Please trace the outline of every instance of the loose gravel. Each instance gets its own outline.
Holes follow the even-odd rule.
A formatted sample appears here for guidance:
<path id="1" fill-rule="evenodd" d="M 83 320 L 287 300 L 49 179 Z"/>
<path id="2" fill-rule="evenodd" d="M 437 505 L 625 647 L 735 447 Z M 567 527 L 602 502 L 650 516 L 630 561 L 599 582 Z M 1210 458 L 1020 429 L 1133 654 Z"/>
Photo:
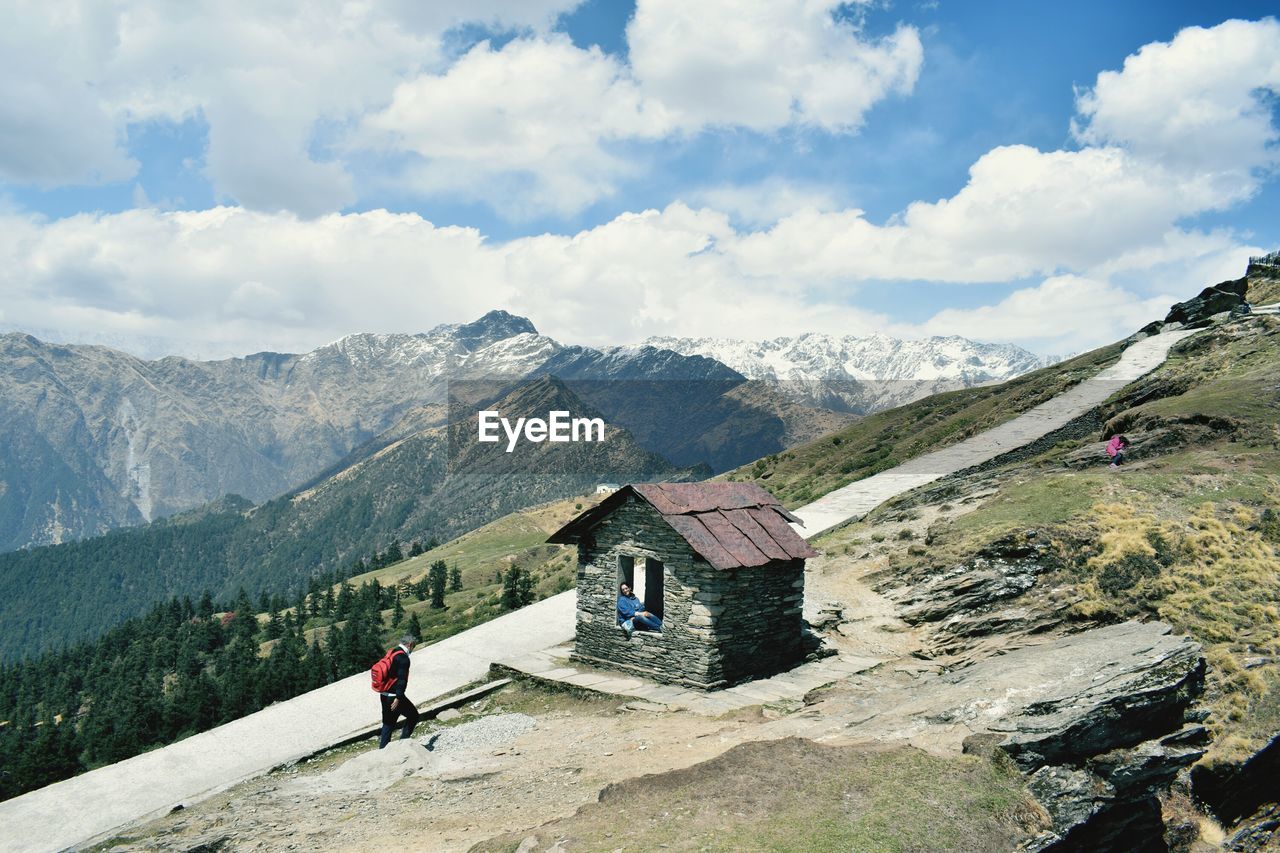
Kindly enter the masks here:
<path id="1" fill-rule="evenodd" d="M 428 751 L 441 756 L 450 756 L 479 751 L 486 751 L 509 744 L 521 735 L 536 728 L 536 721 L 526 714 L 511 713 L 487 716 L 433 733 L 421 742 Z"/>

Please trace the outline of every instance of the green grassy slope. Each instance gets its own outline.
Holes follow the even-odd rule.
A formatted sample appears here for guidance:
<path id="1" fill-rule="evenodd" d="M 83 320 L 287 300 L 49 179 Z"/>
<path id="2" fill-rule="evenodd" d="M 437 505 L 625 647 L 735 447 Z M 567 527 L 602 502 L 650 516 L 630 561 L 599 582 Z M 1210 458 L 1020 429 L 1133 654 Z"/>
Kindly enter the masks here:
<path id="1" fill-rule="evenodd" d="M 1210 665 L 1206 697 L 1216 738 L 1207 762 L 1241 757 L 1280 728 L 1280 317 L 1257 317 L 1204 331 L 1179 347 L 1164 366 L 1105 405 L 1105 426 L 1097 436 L 1064 442 L 1033 458 L 964 478 L 958 491 L 995 488 L 998 492 L 972 511 L 931 525 L 926 545 L 897 561 L 893 571 L 916 574 L 945 570 L 1009 534 L 1035 527 L 1051 540 L 1064 565 L 1043 578 L 1027 597 L 1043 609 L 1065 608 L 1069 618 L 1084 624 L 1139 618 L 1161 619 L 1204 643 Z M 1118 471 L 1107 469 L 1099 442 L 1110 432 L 1123 431 L 1136 443 L 1133 461 Z"/>
<path id="2" fill-rule="evenodd" d="M 845 429 L 722 475 L 724 479 L 758 482 L 790 507 L 802 505 L 838 488 L 893 467 L 910 458 L 962 440 L 1005 421 L 1045 401 L 1093 375 L 1119 358 L 1124 346 L 1118 342 L 1005 383 L 938 394 L 898 408 L 872 415 Z"/>
<path id="3" fill-rule="evenodd" d="M 404 597 L 405 619 L 417 614 L 424 642 L 434 642 L 494 618 L 504 612 L 500 604 L 501 578 L 512 566 L 531 575 L 537 600 L 574 588 L 577 562 L 575 550 L 545 543 L 549 535 L 581 511 L 598 502 L 594 495 L 546 503 L 507 515 L 480 528 L 402 562 L 353 577 L 349 582 L 353 587 L 375 579 L 381 586 L 405 588 L 425 578 L 430 565 L 439 560 L 461 571 L 462 590 L 446 593 L 445 608 L 433 608 L 429 599 L 418 601 L 411 597 Z M 308 638 L 318 633 L 322 638 L 328 625 L 322 620 L 308 623 Z M 399 631 L 388 628 L 385 638 L 389 643 Z M 385 621 L 390 624 L 391 610 L 384 611 Z"/>

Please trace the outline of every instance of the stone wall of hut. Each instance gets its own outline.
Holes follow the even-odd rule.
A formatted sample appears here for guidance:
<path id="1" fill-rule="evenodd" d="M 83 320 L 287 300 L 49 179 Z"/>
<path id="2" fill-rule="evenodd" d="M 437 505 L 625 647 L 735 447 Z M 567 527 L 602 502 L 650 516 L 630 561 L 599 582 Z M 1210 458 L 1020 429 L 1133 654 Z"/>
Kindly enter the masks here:
<path id="1" fill-rule="evenodd" d="M 591 530 L 591 538 L 579 545 L 575 658 L 594 665 L 630 672 L 650 679 L 708 689 L 726 686 L 750 677 L 784 670 L 801 659 L 803 560 L 777 561 L 762 567 L 724 571 L 713 568 L 647 503 L 633 496 Z M 636 573 L 642 572 L 645 558 L 660 560 L 664 565 L 663 632 L 637 631 L 629 641 L 617 625 L 616 603 L 620 557 L 634 558 Z"/>

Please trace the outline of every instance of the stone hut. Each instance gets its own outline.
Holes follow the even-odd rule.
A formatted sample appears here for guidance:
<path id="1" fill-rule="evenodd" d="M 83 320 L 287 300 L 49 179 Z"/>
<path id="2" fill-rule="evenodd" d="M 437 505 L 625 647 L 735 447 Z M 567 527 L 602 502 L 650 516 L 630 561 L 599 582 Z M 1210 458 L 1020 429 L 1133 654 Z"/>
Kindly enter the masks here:
<path id="1" fill-rule="evenodd" d="M 802 659 L 804 560 L 817 554 L 788 524 L 799 521 L 768 492 L 753 483 L 628 484 L 554 533 L 548 542 L 578 546 L 576 643 L 573 658 L 598 666 L 626 671 L 652 679 L 710 690 L 790 668 Z M 638 631 L 629 639 L 618 625 L 616 607 L 619 583 L 628 582 L 649 611 L 663 619 L 662 632 Z"/>

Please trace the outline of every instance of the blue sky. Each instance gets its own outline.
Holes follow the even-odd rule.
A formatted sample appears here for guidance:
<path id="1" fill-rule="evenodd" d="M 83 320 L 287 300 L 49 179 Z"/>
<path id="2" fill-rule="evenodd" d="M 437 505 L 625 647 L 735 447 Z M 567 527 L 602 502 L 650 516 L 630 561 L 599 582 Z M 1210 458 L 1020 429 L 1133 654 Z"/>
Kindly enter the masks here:
<path id="1" fill-rule="evenodd" d="M 503 307 L 529 316 L 543 332 L 572 343 L 635 343 L 651 335 L 768 337 L 814 331 L 842 334 L 958 334 L 1062 354 L 1115 340 L 1211 282 L 1240 275 L 1249 253 L 1280 247 L 1276 96 L 1280 88 L 1280 29 L 1264 4 L 939 2 L 841 4 L 819 0 L 583 2 L 548 0 L 312 5 L 307 15 L 231 3 L 186 6 L 128 0 L 112 5 L 69 2 L 18 6 L 0 47 L 0 148 L 0 325 L 66 340 L 105 341 L 149 355 L 171 352 L 209 356 L 311 348 L 350 332 L 415 332 Z"/>

